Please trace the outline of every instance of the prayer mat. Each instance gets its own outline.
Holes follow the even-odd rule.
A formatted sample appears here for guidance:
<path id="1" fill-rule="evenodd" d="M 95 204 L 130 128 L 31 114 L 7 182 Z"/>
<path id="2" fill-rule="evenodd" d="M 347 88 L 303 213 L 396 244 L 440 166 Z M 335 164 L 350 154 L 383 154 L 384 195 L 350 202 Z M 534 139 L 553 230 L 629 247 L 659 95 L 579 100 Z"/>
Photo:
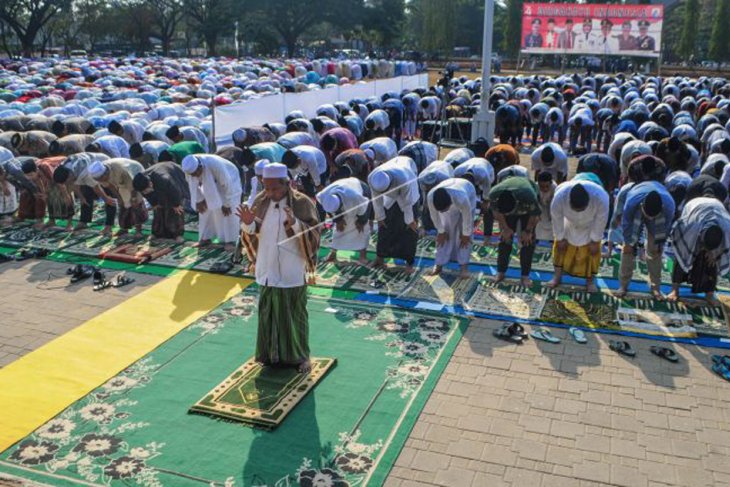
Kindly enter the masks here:
<path id="1" fill-rule="evenodd" d="M 326 485 L 337 486 L 382 485 L 469 322 L 465 319 L 412 310 L 379 307 L 369 303 L 309 297 L 308 308 L 310 319 L 310 345 L 316 357 L 337 357 L 337 365 L 301 401 L 274 431 L 248 427 L 187 411 L 254 353 L 257 327 L 257 295 L 247 292 L 238 294 L 184 329 L 101 384 L 42 424 L 36 425 L 0 454 L 0 473 L 50 485 L 162 486 L 209 485 L 261 486 Z M 155 323 L 144 320 L 144 329 L 155 330 Z M 121 317 L 118 326 L 126 326 Z M 65 386 L 69 379 L 59 379 Z"/>
<path id="2" fill-rule="evenodd" d="M 103 235 L 98 231 L 92 230 L 85 230 L 77 233 L 80 238 L 78 242 L 65 248 L 64 252 L 71 254 L 80 255 L 90 257 L 97 257 L 102 254 L 122 245 L 137 242 L 144 237 L 132 235 L 125 235 L 118 237 Z"/>
<path id="3" fill-rule="evenodd" d="M 547 297 L 531 288 L 527 288 L 518 284 L 513 284 L 506 280 L 499 284 L 495 284 L 485 276 L 480 276 L 475 290 L 468 299 L 464 307 L 468 311 L 478 312 L 493 315 L 513 317 L 524 319 L 536 319 L 540 316 Z"/>
<path id="4" fill-rule="evenodd" d="M 418 301 L 428 301 L 441 303 L 447 305 L 462 305 L 467 301 L 477 285 L 477 280 L 475 276 L 463 278 L 456 272 L 443 271 L 440 275 L 436 276 L 429 275 L 425 272 L 419 273 L 415 278 L 403 297 L 407 299 L 412 299 Z"/>
<path id="5" fill-rule="evenodd" d="M 149 240 L 145 242 L 133 243 L 127 243 L 99 253 L 100 258 L 136 264 L 143 264 L 158 258 L 171 252 L 173 247 L 177 244 L 168 242 L 154 243 Z"/>
<path id="6" fill-rule="evenodd" d="M 153 264 L 170 267 L 185 269 L 192 267 L 197 262 L 201 259 L 199 248 L 190 242 L 183 242 L 185 243 L 178 244 L 171 248 L 170 252 L 155 259 Z"/>
<path id="7" fill-rule="evenodd" d="M 53 250 L 61 250 L 73 245 L 81 241 L 83 237 L 60 228 L 38 229 L 33 228 L 32 225 L 25 225 L 21 227 L 12 227 L 7 229 L 0 236 L 0 245 L 19 248 L 31 248 Z"/>
<path id="8" fill-rule="evenodd" d="M 628 294 L 623 300 L 606 293 L 587 293 L 579 288 L 563 287 L 558 290 L 551 290 L 544 292 L 547 299 L 539 317 L 540 321 L 579 326 L 627 331 L 646 334 L 679 337 L 713 336 L 718 337 L 729 337 L 726 314 L 723 306 L 712 306 L 701 300 L 685 300 L 679 304 L 655 300 L 648 294 Z"/>
<path id="9" fill-rule="evenodd" d="M 286 417 L 317 384 L 336 363 L 336 359 L 326 358 L 311 358 L 312 370 L 307 374 L 300 374 L 294 367 L 264 367 L 251 358 L 189 409 L 193 413 L 202 413 L 237 421 L 249 426 L 272 429 L 280 425 Z"/>
<path id="10" fill-rule="evenodd" d="M 231 262 L 232 251 L 226 251 L 221 245 L 211 245 L 198 249 L 199 260 L 191 268 L 195 270 L 210 272 L 217 265 L 223 265 Z M 243 262 L 232 266 L 229 271 L 224 274 L 228 275 L 243 276 L 247 274 L 248 266 L 248 260 L 244 257 Z"/>
<path id="11" fill-rule="evenodd" d="M 348 290 L 355 290 L 392 295 L 401 295 L 415 278 L 415 274 L 408 274 L 403 267 L 387 266 L 377 269 L 363 266 L 356 262 L 347 261 L 345 262 L 320 262 L 317 267 L 315 284 L 318 286 Z"/>

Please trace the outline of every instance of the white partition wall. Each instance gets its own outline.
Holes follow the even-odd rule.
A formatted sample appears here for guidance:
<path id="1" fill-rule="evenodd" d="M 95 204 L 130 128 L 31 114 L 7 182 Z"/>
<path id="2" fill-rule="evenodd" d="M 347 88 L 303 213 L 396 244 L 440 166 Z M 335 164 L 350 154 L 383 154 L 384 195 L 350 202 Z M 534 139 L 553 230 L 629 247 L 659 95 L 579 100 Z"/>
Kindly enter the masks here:
<path id="1" fill-rule="evenodd" d="M 428 73 L 422 73 L 417 75 L 375 80 L 364 83 L 359 83 L 300 93 L 282 93 L 216 107 L 214 111 L 214 125 L 216 146 L 221 147 L 232 144 L 232 132 L 241 127 L 256 125 L 272 122 L 282 122 L 288 113 L 295 110 L 300 110 L 310 119 L 316 115 L 316 110 L 320 105 L 340 101 L 348 102 L 353 99 L 366 99 L 373 96 L 380 96 L 388 92 L 395 92 L 399 93 L 404 89 L 412 89 L 428 86 Z"/>

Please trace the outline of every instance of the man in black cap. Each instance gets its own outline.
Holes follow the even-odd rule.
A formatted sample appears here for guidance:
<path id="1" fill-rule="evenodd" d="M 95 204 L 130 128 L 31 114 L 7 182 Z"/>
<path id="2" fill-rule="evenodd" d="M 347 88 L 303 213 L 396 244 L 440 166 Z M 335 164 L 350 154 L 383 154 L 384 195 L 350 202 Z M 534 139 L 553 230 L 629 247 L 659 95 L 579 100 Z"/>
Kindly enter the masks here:
<path id="1" fill-rule="evenodd" d="M 700 197 L 687 203 L 672 230 L 671 235 L 675 256 L 672 278 L 672 291 L 667 297 L 669 301 L 677 301 L 679 297 L 679 287 L 682 282 L 689 282 L 692 286 L 692 293 L 705 293 L 706 300 L 711 304 L 717 304 L 715 293 L 718 276 L 727 274 L 730 270 L 730 216 L 720 202 L 713 198 Z"/>
<path id="2" fill-rule="evenodd" d="M 619 274 L 619 289 L 615 295 L 622 298 L 626 293 L 635 268 L 635 257 L 639 247 L 642 232 L 645 228 L 646 240 L 645 246 L 646 252 L 646 263 L 648 271 L 652 295 L 657 299 L 664 299 L 661 290 L 661 276 L 663 247 L 670 231 L 675 211 L 675 205 L 674 200 L 664 185 L 655 181 L 645 181 L 632 187 L 627 194 L 622 215 L 622 229 L 624 241 Z"/>
<path id="3" fill-rule="evenodd" d="M 499 224 L 501 235 L 498 250 L 497 273 L 494 280 L 496 284 L 503 281 L 508 268 L 513 245 L 513 236 L 520 231 L 519 238 L 521 278 L 522 285 L 531 286 L 530 274 L 535 246 L 535 229 L 541 213 L 537 185 L 527 177 L 513 176 L 492 187 L 489 196 L 489 202 L 494 218 Z"/>
<path id="4" fill-rule="evenodd" d="M 133 186 L 135 190 L 143 195 L 153 209 L 152 234 L 155 238 L 164 239 L 174 239 L 178 242 L 183 242 L 184 224 L 184 209 L 190 207 L 189 187 L 183 170 L 176 163 L 167 161 L 155 164 L 133 177 Z"/>
<path id="5" fill-rule="evenodd" d="M 654 38 L 648 35 L 648 32 L 650 24 L 647 20 L 642 20 L 638 22 L 639 30 L 639 35 L 636 41 L 637 47 L 638 50 L 647 51 L 655 51 L 655 42 Z"/>

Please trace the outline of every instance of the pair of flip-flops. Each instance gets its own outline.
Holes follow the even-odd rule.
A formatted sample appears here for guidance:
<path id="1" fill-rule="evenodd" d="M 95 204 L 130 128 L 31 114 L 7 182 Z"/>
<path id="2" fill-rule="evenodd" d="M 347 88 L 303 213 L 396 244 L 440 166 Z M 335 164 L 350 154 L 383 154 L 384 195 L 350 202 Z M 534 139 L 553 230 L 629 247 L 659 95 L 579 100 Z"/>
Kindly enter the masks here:
<path id="1" fill-rule="evenodd" d="M 674 350 L 665 347 L 655 346 L 650 346 L 650 352 L 658 357 L 673 363 L 677 363 L 679 361 L 679 357 Z M 609 348 L 618 353 L 632 358 L 636 356 L 636 352 L 627 341 L 617 341 L 611 340 L 609 343 Z"/>
<path id="2" fill-rule="evenodd" d="M 518 323 L 515 322 L 510 324 L 504 324 L 499 328 L 493 331 L 493 335 L 499 339 L 515 343 L 520 344 L 527 340 L 528 336 L 523 327 Z"/>
<path id="3" fill-rule="evenodd" d="M 635 357 L 636 353 L 632 346 L 627 341 L 623 341 L 611 340 L 609 343 L 609 348 L 614 351 L 622 355 L 630 357 Z"/>
<path id="4" fill-rule="evenodd" d="M 81 264 L 76 264 L 78 265 L 72 267 L 67 270 L 67 274 L 71 276 L 70 283 L 73 284 L 80 281 L 88 278 L 92 276 L 97 270 L 95 267 Z"/>
<path id="5" fill-rule="evenodd" d="M 214 273 L 223 274 L 227 273 L 233 268 L 233 264 L 229 261 L 221 261 L 213 264 L 210 268 L 210 272 Z"/>
<path id="6" fill-rule="evenodd" d="M 570 327 L 568 331 L 569 333 L 577 343 L 581 344 L 585 344 L 589 341 L 588 340 L 584 331 L 576 327 Z"/>
<path id="7" fill-rule="evenodd" d="M 713 372 L 714 372 L 725 380 L 730 381 L 730 356 L 712 355 L 712 361 L 713 363 L 712 368 Z"/>
<path id="8" fill-rule="evenodd" d="M 110 287 L 119 288 L 131 283 L 135 280 L 127 277 L 125 272 L 122 272 L 110 280 L 107 280 L 105 276 L 98 268 L 94 273 L 93 278 L 93 291 L 101 291 Z"/>
<path id="9" fill-rule="evenodd" d="M 666 347 L 652 346 L 650 348 L 650 352 L 658 357 L 666 360 L 673 363 L 677 363 L 679 361 L 679 357 L 675 351 Z"/>
<path id="10" fill-rule="evenodd" d="M 553 335 L 548 328 L 540 327 L 533 330 L 530 334 L 533 338 L 550 343 L 556 344 L 561 342 L 561 340 Z"/>

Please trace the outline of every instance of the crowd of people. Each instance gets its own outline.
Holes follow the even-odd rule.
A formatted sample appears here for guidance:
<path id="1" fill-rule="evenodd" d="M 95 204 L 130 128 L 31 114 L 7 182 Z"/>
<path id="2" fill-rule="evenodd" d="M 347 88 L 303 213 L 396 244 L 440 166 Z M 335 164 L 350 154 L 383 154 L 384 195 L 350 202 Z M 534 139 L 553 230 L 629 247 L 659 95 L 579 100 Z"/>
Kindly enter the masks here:
<path id="1" fill-rule="evenodd" d="M 727 208 L 730 178 L 730 84 L 726 79 L 606 75 L 492 77 L 489 104 L 496 112 L 497 145 L 482 140 L 442 156 L 438 146 L 419 138 L 420 122 L 480 105 L 481 82 L 456 77 L 447 84 L 320 106 L 314 119 L 294 110 L 284 120 L 240 128 L 233 133 L 233 146 L 213 146 L 208 99 L 245 95 L 234 79 L 246 71 L 231 64 L 200 64 L 173 82 L 168 61 L 160 64 L 117 66 L 113 73 L 89 64 L 77 69 L 48 66 L 28 71 L 28 65 L 6 66 L 0 76 L 0 213 L 5 221 L 32 220 L 40 228 L 64 219 L 70 232 L 90 225 L 95 205 L 104 208 L 104 232 L 140 231 L 151 210 L 153 237 L 183 241 L 185 213 L 196 213 L 199 219 L 199 245 L 224 244 L 232 253 L 246 253 L 264 293 L 262 304 L 272 315 L 305 313 L 307 274 L 314 272 L 323 224 L 332 222 L 329 260 L 337 259 L 337 251 L 356 251 L 360 264 L 377 267 L 394 258 L 413 272 L 418 240 L 430 232 L 436 235 L 437 250 L 432 273 L 437 275 L 452 262 L 467 276 L 475 234 L 481 233 L 487 246 L 498 234 L 496 282 L 504 281 L 513 251 L 519 254 L 521 284 L 529 286 L 534 249 L 539 241 L 551 243 L 555 270 L 548 287 L 560 286 L 565 274 L 585 279 L 586 290 L 593 293 L 602 255 L 621 250 L 618 296 L 627 293 L 638 258 L 646 260 L 653 297 L 664 300 L 661 285 L 662 258 L 669 243 L 674 262 L 670 300 L 676 300 L 681 282 L 714 302 L 717 280 L 730 272 L 730 217 Z M 303 72 L 279 76 L 296 86 L 314 71 Z M 372 233 L 377 233 L 376 259 L 369 261 L 367 251 Z M 264 68 L 255 83 L 272 83 L 271 68 Z M 570 178 L 569 156 L 578 156 L 576 173 Z M 520 152 L 531 153 L 530 169 L 521 163 Z M 272 360 L 263 343 L 257 355 Z M 302 355 L 303 350 L 290 350 L 290 357 Z"/>

